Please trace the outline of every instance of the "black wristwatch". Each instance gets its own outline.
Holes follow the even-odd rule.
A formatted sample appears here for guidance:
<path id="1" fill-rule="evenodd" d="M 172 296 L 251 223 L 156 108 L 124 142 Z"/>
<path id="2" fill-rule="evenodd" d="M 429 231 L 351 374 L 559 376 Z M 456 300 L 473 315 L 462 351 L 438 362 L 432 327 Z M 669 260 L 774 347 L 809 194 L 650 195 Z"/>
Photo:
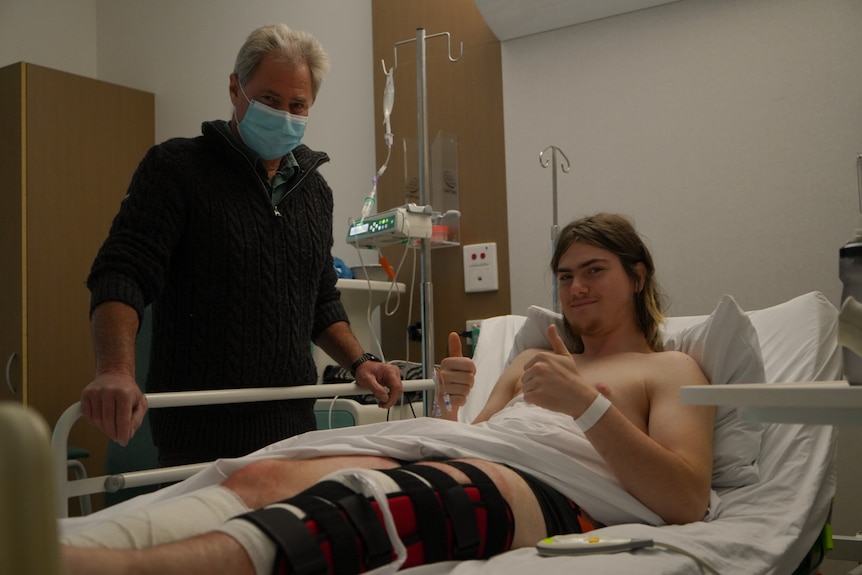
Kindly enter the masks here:
<path id="1" fill-rule="evenodd" d="M 355 375 L 357 368 L 364 363 L 368 361 L 379 362 L 383 361 L 371 353 L 363 353 L 360 357 L 351 364 L 350 369 L 351 374 Z"/>

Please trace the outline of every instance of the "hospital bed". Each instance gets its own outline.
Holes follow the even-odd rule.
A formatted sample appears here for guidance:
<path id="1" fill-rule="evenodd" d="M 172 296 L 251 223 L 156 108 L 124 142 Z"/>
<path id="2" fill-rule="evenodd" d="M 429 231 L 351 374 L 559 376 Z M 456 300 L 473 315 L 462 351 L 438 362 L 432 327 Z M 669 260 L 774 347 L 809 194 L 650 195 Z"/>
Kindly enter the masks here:
<path id="1" fill-rule="evenodd" d="M 732 409 L 720 408 L 717 417 L 714 486 L 717 495 L 710 522 L 658 527 L 640 524 L 621 524 L 594 531 L 599 536 L 652 539 L 657 546 L 632 552 L 578 556 L 541 557 L 533 548 L 514 550 L 489 560 L 441 563 L 405 571 L 417 575 L 442 574 L 467 575 L 514 575 L 532 571 L 550 575 L 578 573 L 628 574 L 635 573 L 687 574 L 699 571 L 693 556 L 719 573 L 783 574 L 817 572 L 814 567 L 795 570 L 818 545 L 835 493 L 836 432 L 833 427 L 797 424 L 761 424 L 743 421 Z M 841 379 L 840 356 L 836 342 L 837 311 L 821 294 L 814 292 L 766 309 L 745 313 L 726 295 L 710 315 L 669 319 L 664 333 L 666 347 L 686 351 L 698 361 L 714 385 L 737 382 L 814 381 Z M 520 348 L 544 346 L 543 333 L 553 314 L 540 308 L 531 308 L 525 316 L 505 316 L 484 320 L 474 355 L 478 370 L 476 386 L 464 411 L 464 418 L 476 412 L 510 356 Z M 14 525 L 22 519 L 4 516 L 3 520 Z"/>
<path id="2" fill-rule="evenodd" d="M 638 573 L 685 574 L 701 572 L 689 556 L 657 546 L 662 543 L 695 556 L 722 574 L 774 574 L 815 573 L 823 552 L 821 542 L 835 492 L 836 429 L 830 426 L 791 424 L 762 424 L 741 420 L 732 409 L 720 407 L 716 417 L 715 468 L 728 473 L 712 480 L 720 502 L 711 521 L 678 526 L 619 525 L 596 530 L 595 534 L 608 537 L 652 539 L 656 548 L 609 555 L 570 557 L 539 557 L 534 549 L 515 550 L 491 560 L 454 569 L 458 575 L 512 575 L 532 571 L 544 574 L 599 573 L 606 575 Z M 724 296 L 709 316 L 669 318 L 664 328 L 665 349 L 680 349 L 695 357 L 714 386 L 729 383 L 829 381 L 841 379 L 840 352 L 836 342 L 837 310 L 821 293 L 812 292 L 766 309 L 744 313 L 730 296 Z M 525 316 L 507 316 L 482 322 L 475 360 L 482 377 L 494 377 L 514 352 L 504 350 L 546 346 L 543 334 L 553 314 L 540 308 L 530 308 Z M 463 415 L 467 419 L 475 413 L 483 398 L 477 393 Z M 730 425 L 719 433 L 720 424 Z M 428 573 L 449 573 L 443 570 Z"/>

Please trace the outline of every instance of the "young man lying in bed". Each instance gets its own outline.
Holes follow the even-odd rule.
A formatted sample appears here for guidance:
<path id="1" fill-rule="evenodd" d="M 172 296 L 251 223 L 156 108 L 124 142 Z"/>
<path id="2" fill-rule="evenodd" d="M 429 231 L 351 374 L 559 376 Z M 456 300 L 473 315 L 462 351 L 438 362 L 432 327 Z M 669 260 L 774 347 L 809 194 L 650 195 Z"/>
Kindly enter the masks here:
<path id="1" fill-rule="evenodd" d="M 535 544 L 546 536 L 589 529 L 594 525 L 636 521 L 656 524 L 697 522 L 707 516 L 711 493 L 713 410 L 679 403 L 679 387 L 707 383 L 696 362 L 683 353 L 662 351 L 658 328 L 662 318 L 651 255 L 628 220 L 616 215 L 600 214 L 572 222 L 561 232 L 551 264 L 558 283 L 564 317 L 578 348 L 570 354 L 554 326 L 547 328 L 553 351 L 529 350 L 518 356 L 502 375 L 474 426 L 428 418 L 308 434 L 287 440 L 245 459 L 216 462 L 208 479 L 190 479 L 162 502 L 148 503 L 64 536 L 66 573 L 271 573 L 275 564 L 285 573 L 360 572 L 397 561 L 402 567 L 450 559 L 480 558 Z M 445 417 L 454 420 L 472 386 L 475 370 L 471 359 L 460 357 L 460 340 L 450 334 L 450 356 L 441 363 L 441 378 L 452 407 Z"/>

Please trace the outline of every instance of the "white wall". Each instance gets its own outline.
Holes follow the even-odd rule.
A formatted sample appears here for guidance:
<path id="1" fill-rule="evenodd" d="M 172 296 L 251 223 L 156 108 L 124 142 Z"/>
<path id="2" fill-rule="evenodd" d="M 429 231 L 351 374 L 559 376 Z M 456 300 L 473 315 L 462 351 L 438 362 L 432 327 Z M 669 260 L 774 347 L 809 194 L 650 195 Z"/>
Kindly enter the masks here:
<path id="1" fill-rule="evenodd" d="M 95 77 L 97 68 L 96 53 L 96 0 L 1 0 L 0 5 L 0 67 L 24 61 L 80 75 Z"/>
<path id="2" fill-rule="evenodd" d="M 812 290 L 821 290 L 836 304 L 840 296 L 836 254 L 855 226 L 857 203 L 855 157 L 862 152 L 862 75 L 860 71 L 862 2 L 849 0 L 689 0 L 502 43 L 513 313 L 522 313 L 530 303 L 550 303 L 550 276 L 545 267 L 550 255 L 551 170 L 539 167 L 538 153 L 550 144 L 562 148 L 572 162 L 572 172 L 558 177 L 560 225 L 584 214 L 613 210 L 631 215 L 651 246 L 674 315 L 708 313 L 723 293 L 732 293 L 746 310 L 764 307 Z"/>

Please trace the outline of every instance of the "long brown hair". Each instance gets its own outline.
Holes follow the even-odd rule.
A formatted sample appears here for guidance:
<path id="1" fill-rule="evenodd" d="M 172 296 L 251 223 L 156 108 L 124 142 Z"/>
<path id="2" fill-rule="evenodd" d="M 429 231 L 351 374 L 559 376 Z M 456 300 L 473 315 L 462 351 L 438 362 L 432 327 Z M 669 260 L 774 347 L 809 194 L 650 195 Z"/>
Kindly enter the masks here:
<path id="1" fill-rule="evenodd" d="M 615 254 L 619 259 L 628 276 L 637 284 L 640 280 L 636 267 L 637 263 L 643 263 L 645 270 L 642 288 L 634 294 L 637 322 L 647 341 L 648 346 L 654 351 L 662 351 L 663 344 L 660 332 L 660 327 L 664 320 L 663 309 L 665 299 L 659 288 L 655 275 L 655 269 L 652 257 L 638 232 L 627 218 L 617 214 L 599 213 L 595 215 L 575 220 L 564 227 L 559 234 L 551 262 L 551 270 L 555 275 L 555 281 L 560 258 L 573 243 L 579 242 L 603 248 Z M 579 336 L 573 333 L 567 321 L 565 328 L 577 343 L 579 349 L 573 350 L 578 353 L 583 352 L 583 344 Z"/>

